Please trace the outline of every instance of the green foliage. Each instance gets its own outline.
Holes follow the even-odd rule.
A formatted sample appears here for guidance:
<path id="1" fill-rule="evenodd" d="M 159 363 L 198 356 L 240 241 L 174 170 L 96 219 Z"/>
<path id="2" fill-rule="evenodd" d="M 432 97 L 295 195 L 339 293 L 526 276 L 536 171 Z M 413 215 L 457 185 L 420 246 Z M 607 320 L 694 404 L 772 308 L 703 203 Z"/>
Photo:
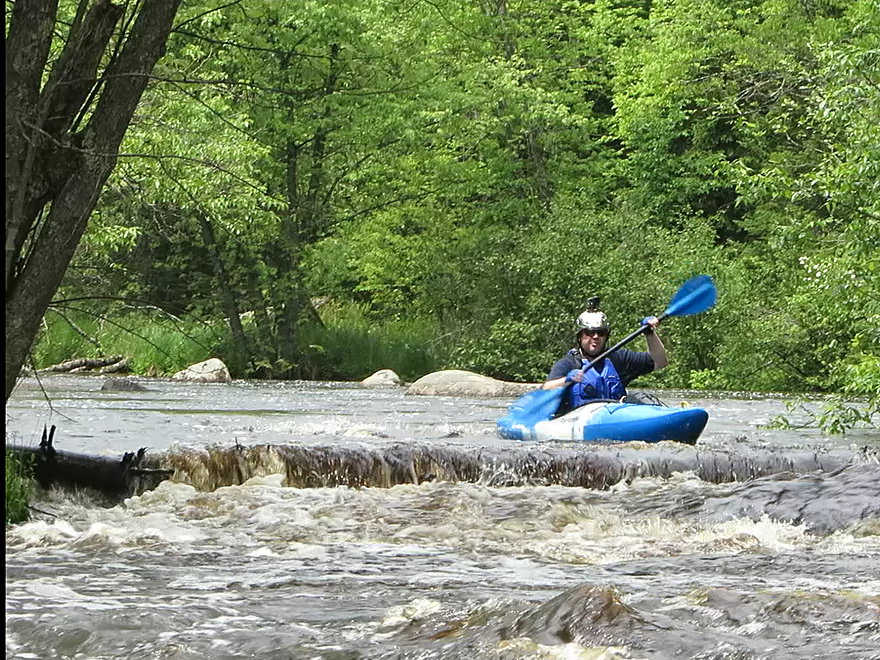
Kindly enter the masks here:
<path id="1" fill-rule="evenodd" d="M 105 328 L 101 336 L 101 342 L 107 352 L 111 354 L 134 356 L 131 362 L 133 370 L 138 373 L 153 373 L 159 375 L 169 375 L 192 364 L 203 361 L 213 356 L 212 347 L 220 346 L 228 331 L 223 325 L 207 324 L 202 322 L 163 318 L 158 321 L 153 317 L 137 314 L 122 318 L 117 324 Z"/>
<path id="2" fill-rule="evenodd" d="M 795 427 L 786 415 L 778 415 L 766 427 L 780 429 L 805 428 L 817 428 L 830 435 L 842 435 L 855 428 L 879 428 L 880 410 L 876 396 L 871 398 L 865 403 L 855 403 L 839 395 L 834 395 L 823 401 L 818 411 L 807 405 L 807 400 L 801 399 L 785 402 L 788 413 L 797 412 L 805 417 L 808 421 L 803 425 Z"/>
<path id="3" fill-rule="evenodd" d="M 829 434 L 844 434 L 849 430 L 862 424 L 877 428 L 874 422 L 877 411 L 876 405 L 868 409 L 847 404 L 842 397 L 835 397 L 830 402 L 825 404 L 821 413 L 816 416 L 816 421 L 820 429 Z"/>
<path id="4" fill-rule="evenodd" d="M 26 521 L 29 517 L 29 504 L 34 492 L 35 486 L 32 467 L 28 461 L 13 452 L 7 451 L 5 457 L 5 516 L 7 525 L 20 523 Z"/>
<path id="5" fill-rule="evenodd" d="M 290 373 L 299 378 L 318 379 L 360 380 L 380 369 L 393 369 L 401 378 L 413 380 L 444 365 L 451 347 L 448 340 L 438 336 L 431 318 L 406 317 L 378 322 L 362 304 L 331 304 L 321 308 L 323 325 L 306 324 L 301 332 L 299 351 L 301 358 L 297 363 L 246 361 L 236 354 L 226 328 L 220 324 L 175 318 L 159 313 L 135 312 L 109 319 L 87 314 L 47 317 L 48 321 L 33 350 L 35 368 L 40 369 L 78 357 L 126 356 L 134 373 L 156 376 L 168 376 L 192 364 L 217 356 L 226 363 L 234 377 L 273 377 L 280 373 Z M 253 316 L 245 318 L 245 329 L 251 341 L 256 339 Z M 69 323 L 75 319 L 76 329 Z"/>
<path id="6" fill-rule="evenodd" d="M 639 385 L 765 391 L 836 392 L 846 397 L 868 397 L 868 414 L 876 410 L 880 315 L 880 122 L 872 109 L 880 106 L 880 7 L 871 0 L 804 2 L 797 0 L 678 0 L 574 3 L 528 1 L 500 7 L 444 0 L 425 13 L 397 0 L 333 3 L 299 1 L 187 6 L 124 145 L 127 151 L 105 192 L 63 291 L 67 298 L 106 296 L 89 308 L 117 321 L 131 310 L 114 299 L 125 297 L 204 324 L 185 322 L 186 332 L 161 328 L 156 318 L 136 321 L 147 342 L 76 317 L 86 334 L 100 339 L 97 347 L 48 323 L 54 338 L 35 346 L 41 364 L 70 358 L 77 351 L 132 353 L 137 369 L 166 373 L 213 354 L 224 358 L 237 375 L 357 379 L 383 367 L 411 379 L 435 368 L 457 366 L 508 379 L 537 381 L 572 343 L 571 323 L 591 295 L 600 295 L 618 338 L 664 307 L 680 283 L 696 273 L 712 274 L 721 293 L 715 309 L 695 317 L 670 319 L 661 329 L 671 365 Z M 828 411 L 824 426 L 840 430 L 859 421 L 851 413 Z M 244 336 L 232 335 L 229 321 L 241 317 Z M 323 328 L 310 310 L 310 301 L 320 306 Z"/>
<path id="7" fill-rule="evenodd" d="M 124 314 L 104 315 L 81 311 L 60 316 L 49 311 L 43 331 L 38 337 L 32 352 L 34 367 L 40 369 L 75 358 L 102 357 L 119 354 L 128 357 L 131 370 L 136 373 L 155 375 L 169 375 L 190 365 L 208 359 L 214 350 L 222 351 L 229 331 L 224 327 L 197 321 L 186 321 L 155 311 L 130 311 Z M 237 366 L 232 362 L 230 370 Z"/>
<path id="8" fill-rule="evenodd" d="M 360 380 L 381 369 L 391 369 L 406 381 L 413 381 L 425 374 L 440 368 L 445 361 L 448 348 L 442 336 L 438 336 L 430 318 L 419 319 L 415 317 L 392 319 L 377 323 L 370 320 L 368 311 L 362 306 L 349 304 L 322 309 L 323 326 L 310 326 L 302 335 L 304 357 L 299 369 L 302 378 L 334 378 L 342 380 Z"/>
<path id="9" fill-rule="evenodd" d="M 547 373 L 552 362 L 573 345 L 573 323 L 591 295 L 600 295 L 603 309 L 612 321 L 612 338 L 627 335 L 647 315 L 661 313 L 681 283 L 694 274 L 716 271 L 717 252 L 707 225 L 696 218 L 687 231 L 677 234 L 658 226 L 638 212 L 609 211 L 596 207 L 582 196 L 559 197 L 547 219 L 522 237 L 518 269 L 513 269 L 513 288 L 521 290 L 520 305 L 500 309 L 503 320 L 492 323 L 490 336 L 484 327 L 477 327 L 475 336 L 456 353 L 458 364 L 491 369 L 498 377 L 534 379 Z M 682 386 L 689 370 L 705 365 L 712 340 L 712 312 L 699 320 L 677 319 L 664 326 L 663 335 L 681 370 L 669 369 L 659 376 L 665 385 Z"/>
<path id="10" fill-rule="evenodd" d="M 803 400 L 795 400 L 786 404 L 789 411 L 800 410 L 809 419 L 808 426 L 814 426 L 829 434 L 844 434 L 849 430 L 857 427 L 880 428 L 880 356 L 858 353 L 854 358 L 854 363 L 837 365 L 832 376 L 840 383 L 839 388 L 843 394 L 833 395 L 823 402 L 821 409 L 817 412 L 805 405 Z M 771 421 L 771 428 L 792 428 L 789 420 L 784 416 L 780 416 Z M 861 344 L 860 337 L 854 342 L 857 346 Z"/>
<path id="11" fill-rule="evenodd" d="M 485 332 L 479 332 L 463 337 L 454 350 L 450 359 L 450 367 L 469 370 L 489 376 L 527 382 L 542 381 L 550 364 L 559 357 L 548 350 L 545 340 L 546 336 L 539 325 L 516 320 L 509 321 L 497 321 Z"/>
<path id="12" fill-rule="evenodd" d="M 867 395 L 875 401 L 880 397 L 880 355 L 858 354 L 853 364 L 844 364 L 839 366 L 839 373 L 834 374 L 839 380 L 841 390 L 846 393 L 856 395 Z"/>
<path id="13" fill-rule="evenodd" d="M 100 347 L 96 347 L 94 343 L 94 336 L 97 331 L 97 325 L 92 315 L 85 315 L 72 319 L 68 316 L 62 317 L 55 313 L 50 309 L 44 320 L 41 330 L 36 339 L 31 352 L 31 358 L 34 368 L 41 369 L 77 357 L 95 357 L 100 352 Z"/>

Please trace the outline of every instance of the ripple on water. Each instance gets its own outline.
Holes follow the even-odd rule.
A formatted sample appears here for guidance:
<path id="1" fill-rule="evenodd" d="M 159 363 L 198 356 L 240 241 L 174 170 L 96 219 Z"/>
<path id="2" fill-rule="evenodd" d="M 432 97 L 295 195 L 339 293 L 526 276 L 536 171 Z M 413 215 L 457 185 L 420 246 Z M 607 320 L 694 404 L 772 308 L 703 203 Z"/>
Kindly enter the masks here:
<path id="1" fill-rule="evenodd" d="M 876 461 L 857 460 L 861 448 L 808 434 L 757 429 L 753 422 L 784 411 L 782 400 L 684 397 L 712 407 L 712 424 L 698 447 L 533 447 L 495 439 L 494 424 L 505 402 L 406 397 L 400 392 L 372 393 L 352 388 L 341 398 L 333 386 L 304 384 L 202 388 L 155 383 L 156 392 L 103 398 L 84 380 L 69 379 L 56 408 L 73 419 L 59 425 L 60 448 L 76 451 L 186 448 L 194 457 L 187 470 L 208 482 L 226 468 L 233 477 L 204 488 L 174 480 L 111 507 L 77 496 L 56 496 L 42 505 L 53 514 L 7 529 L 7 657 L 364 658 L 732 658 L 875 657 L 880 637 L 880 548 Z M 304 463 L 293 471 L 281 450 L 256 450 L 259 443 L 296 446 L 288 455 L 320 455 L 328 469 L 308 477 L 322 462 Z M 564 486 L 564 480 L 590 476 L 584 465 L 620 471 L 598 488 Z M 7 407 L 18 429 L 35 424 L 36 396 Z M 358 460 L 370 465 L 387 489 L 347 480 Z M 737 479 L 730 483 L 710 483 L 711 470 L 735 463 Z M 314 488 L 291 487 L 292 478 L 314 478 Z M 762 461 L 776 465 L 773 476 L 754 473 Z M 224 456 L 210 456 L 218 442 Z"/>

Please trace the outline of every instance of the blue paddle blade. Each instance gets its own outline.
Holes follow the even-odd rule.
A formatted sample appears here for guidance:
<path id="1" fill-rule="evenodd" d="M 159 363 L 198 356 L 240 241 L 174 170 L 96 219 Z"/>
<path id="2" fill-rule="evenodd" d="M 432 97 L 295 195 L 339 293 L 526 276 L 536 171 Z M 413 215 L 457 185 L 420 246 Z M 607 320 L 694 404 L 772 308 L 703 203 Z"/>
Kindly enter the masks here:
<path id="1" fill-rule="evenodd" d="M 665 316 L 686 316 L 700 313 L 712 307 L 717 299 L 717 290 L 711 277 L 704 275 L 699 275 L 690 279 L 681 286 L 664 313 Z"/>
<path id="2" fill-rule="evenodd" d="M 530 428 L 540 421 L 549 420 L 558 409 L 567 388 L 563 387 L 550 390 L 539 389 L 528 393 L 521 396 L 510 405 L 508 414 L 497 421 L 497 427 L 502 437 L 514 439 L 523 439 L 521 430 L 514 427 L 523 427 Z"/>

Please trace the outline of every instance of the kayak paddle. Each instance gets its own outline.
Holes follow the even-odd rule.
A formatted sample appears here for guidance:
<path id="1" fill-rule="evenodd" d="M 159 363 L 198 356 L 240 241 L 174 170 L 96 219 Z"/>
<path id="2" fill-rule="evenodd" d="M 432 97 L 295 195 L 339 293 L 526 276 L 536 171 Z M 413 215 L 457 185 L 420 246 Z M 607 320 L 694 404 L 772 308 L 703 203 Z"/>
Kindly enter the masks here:
<path id="1" fill-rule="evenodd" d="M 548 390 L 539 389 L 521 396 L 510 405 L 508 414 L 497 421 L 497 426 L 502 436 L 507 437 L 505 430 L 517 425 L 532 427 L 539 421 L 549 420 L 558 409 L 567 386 Z M 698 314 L 711 308 L 717 300 L 717 290 L 711 277 L 699 274 L 682 284 L 664 312 L 656 318 L 662 321 L 671 316 L 686 316 Z M 644 323 L 636 330 L 610 348 L 606 350 L 584 367 L 583 371 L 590 369 L 597 363 L 651 328 Z"/>

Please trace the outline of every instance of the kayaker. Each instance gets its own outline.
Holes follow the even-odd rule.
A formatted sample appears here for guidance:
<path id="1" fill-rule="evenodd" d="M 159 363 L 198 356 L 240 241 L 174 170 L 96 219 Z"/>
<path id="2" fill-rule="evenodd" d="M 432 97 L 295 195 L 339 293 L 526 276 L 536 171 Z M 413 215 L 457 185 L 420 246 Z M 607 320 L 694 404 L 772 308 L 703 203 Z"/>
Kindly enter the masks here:
<path id="1" fill-rule="evenodd" d="M 654 316 L 648 317 L 641 322 L 649 327 L 646 337 L 648 351 L 636 352 L 621 348 L 585 372 L 583 368 L 604 351 L 610 334 L 610 326 L 605 314 L 598 310 L 598 299 L 591 299 L 589 308 L 576 319 L 576 346 L 554 364 L 541 389 L 552 389 L 569 386 L 556 416 L 561 415 L 592 401 L 601 400 L 623 400 L 627 396 L 626 386 L 638 377 L 664 368 L 669 364 L 665 348 L 656 331 L 660 319 Z"/>

